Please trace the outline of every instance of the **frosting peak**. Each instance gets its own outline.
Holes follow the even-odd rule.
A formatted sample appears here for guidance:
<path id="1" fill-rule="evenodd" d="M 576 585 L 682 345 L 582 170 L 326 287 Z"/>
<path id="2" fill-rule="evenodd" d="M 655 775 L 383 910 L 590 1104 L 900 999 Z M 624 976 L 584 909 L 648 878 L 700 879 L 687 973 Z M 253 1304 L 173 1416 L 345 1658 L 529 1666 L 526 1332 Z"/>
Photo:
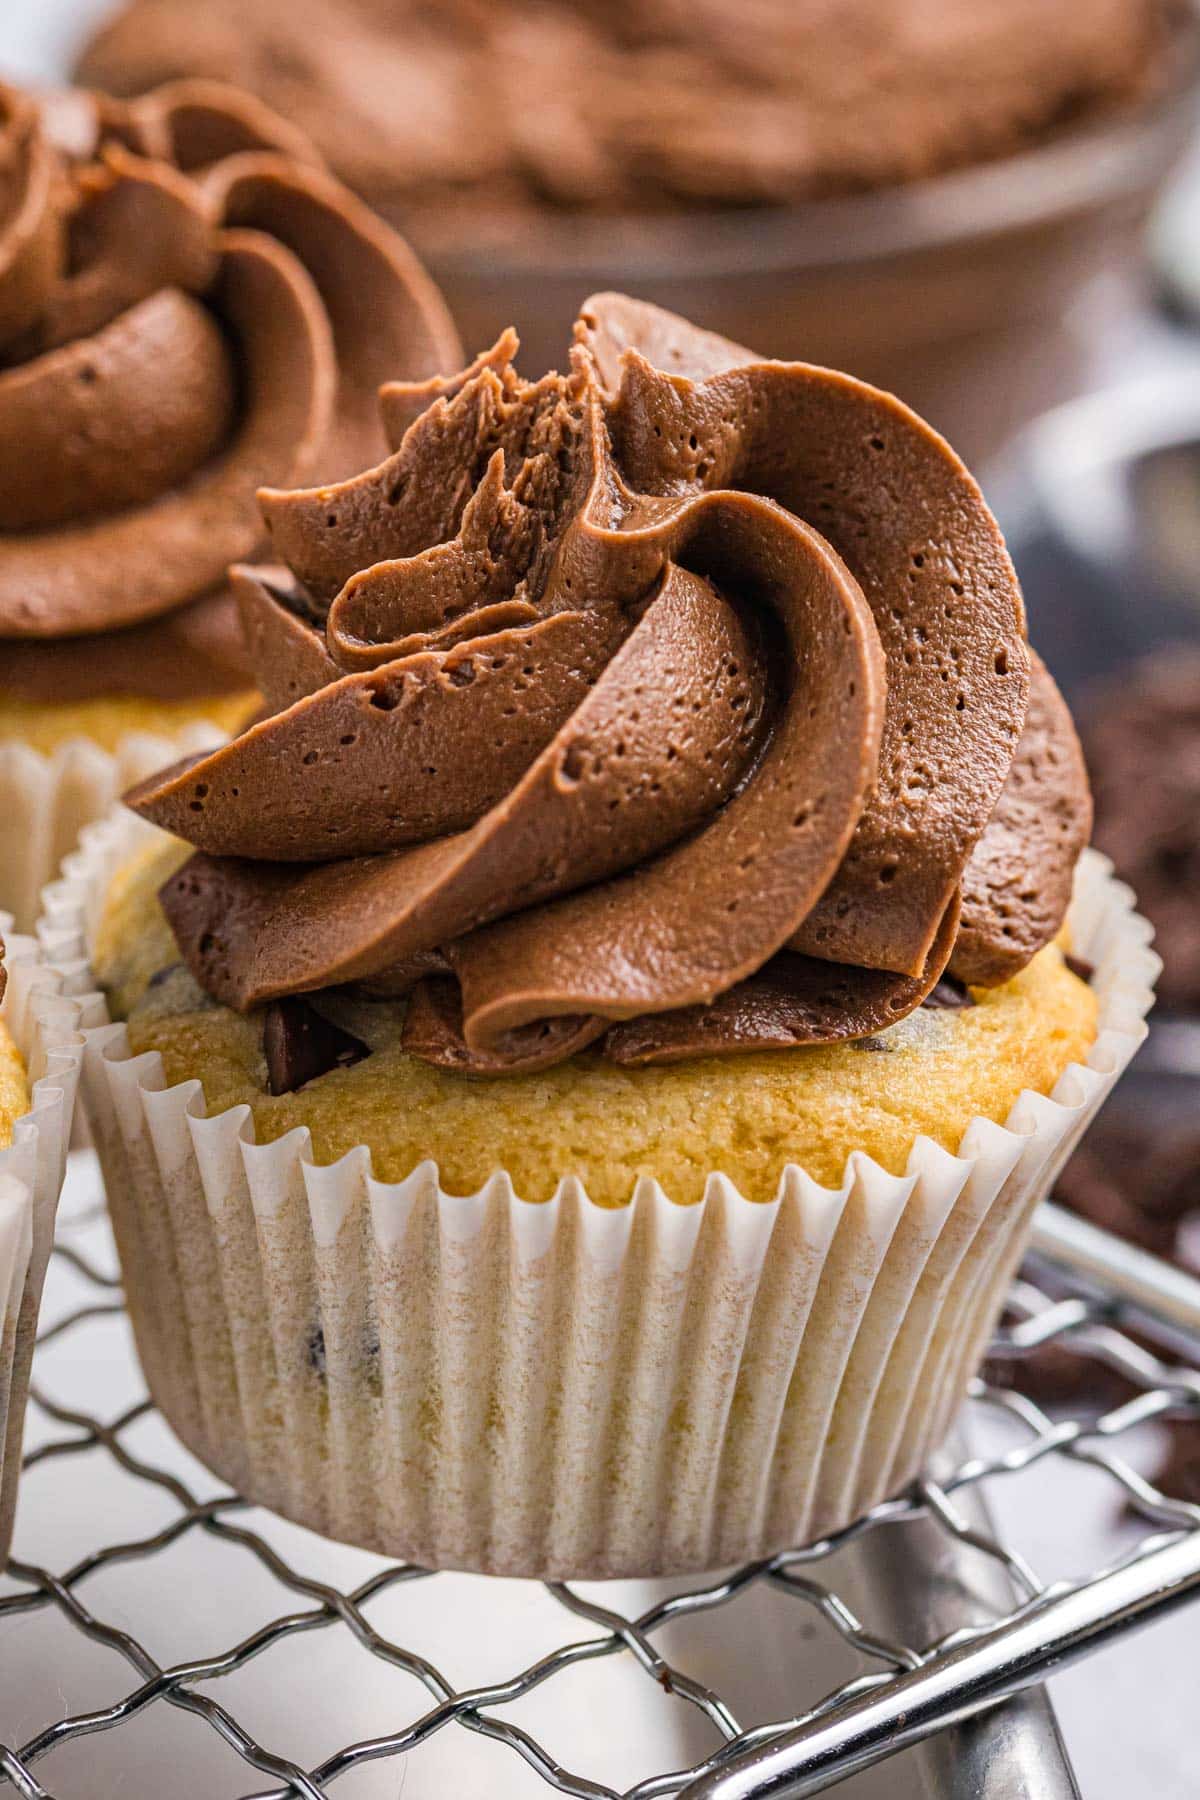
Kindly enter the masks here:
<path id="1" fill-rule="evenodd" d="M 344 483 L 260 497 L 280 566 L 234 573 L 246 629 L 273 712 L 228 746 L 141 785 L 129 802 L 199 849 L 162 895 L 187 962 L 213 995 L 238 1007 L 352 980 L 393 995 L 413 988 L 406 1039 L 416 1054 L 479 1073 L 546 1064 L 598 1038 L 623 1062 L 868 1035 L 914 1008 L 959 953 L 970 980 L 1030 955 L 1057 930 L 1089 810 L 1070 721 L 1026 643 L 1020 593 L 999 533 L 972 479 L 945 443 L 900 403 L 850 378 L 801 364 L 772 363 L 645 304 L 601 294 L 583 308 L 567 373 L 529 383 L 515 372 L 511 332 L 459 376 L 383 390 L 392 455 Z M 1028 793 L 1030 758 L 1048 755 L 1060 776 L 1051 830 Z M 1023 823 L 1037 853 L 1012 930 L 1013 839 Z M 1019 757 L 1033 679 L 1038 744 Z M 965 885 L 971 902 L 970 939 L 959 935 Z"/>
<path id="2" fill-rule="evenodd" d="M 325 173 L 306 139 L 256 100 L 209 82 L 181 82 L 126 105 L 77 94 L 44 101 L 0 87 L 0 638 L 14 641 L 12 679 L 53 640 L 147 626 L 192 602 L 222 607 L 237 634 L 224 576 L 229 562 L 253 552 L 263 536 L 254 494 L 262 480 L 343 473 L 382 453 L 375 394 L 384 375 L 454 365 L 458 346 L 441 302 L 402 242 Z M 199 624 L 179 640 L 200 642 L 206 634 Z"/>

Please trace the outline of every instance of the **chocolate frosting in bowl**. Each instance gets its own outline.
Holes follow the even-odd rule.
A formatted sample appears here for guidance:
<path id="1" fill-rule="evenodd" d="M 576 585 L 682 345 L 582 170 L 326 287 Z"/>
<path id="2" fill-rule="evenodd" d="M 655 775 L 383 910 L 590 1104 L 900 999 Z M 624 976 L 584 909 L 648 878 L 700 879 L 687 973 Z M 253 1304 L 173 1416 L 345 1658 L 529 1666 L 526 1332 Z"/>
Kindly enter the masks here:
<path id="1" fill-rule="evenodd" d="M 113 688 L 175 696 L 246 684 L 250 675 L 225 577 L 229 562 L 253 552 L 263 536 L 254 493 L 261 481 L 343 473 L 382 453 L 374 393 L 384 376 L 453 366 L 459 351 L 438 295 L 402 242 L 325 173 L 305 138 L 254 99 L 206 82 L 182 82 L 127 105 L 80 96 L 42 105 L 13 89 L 0 89 L 0 636 L 16 646 L 2 684 L 29 697 L 79 697 Z M 107 633 L 120 634 L 120 653 L 97 644 Z M 171 650 L 181 665 L 168 671 L 155 665 Z"/>
<path id="2" fill-rule="evenodd" d="M 883 187 L 1014 151 L 1083 119 L 1136 103 L 1160 86 L 1175 0 L 982 0 L 952 6 L 924 0 L 528 0 L 220 0 L 129 0 L 98 31 L 81 58 L 83 80 L 128 94 L 181 74 L 221 74 L 238 80 L 308 127 L 342 177 L 377 203 L 397 208 L 429 234 L 470 238 L 481 225 L 535 209 L 629 211 L 780 204 L 818 194 Z"/>
<path id="3" fill-rule="evenodd" d="M 391 456 L 346 482 L 260 495 L 279 566 L 236 570 L 235 585 L 270 713 L 227 746 L 140 784 L 129 804 L 197 847 L 162 895 L 186 963 L 211 995 L 239 1009 L 352 981 L 382 996 L 412 992 L 405 1041 L 416 1055 L 479 1075 L 544 1066 L 596 1041 L 616 1061 L 636 1062 L 869 1036 L 918 1006 L 956 956 L 965 980 L 1003 980 L 1059 929 L 1090 805 L 1070 719 L 1026 642 L 1022 598 L 998 529 L 970 475 L 942 439 L 898 401 L 846 376 L 802 364 L 772 363 L 641 302 L 600 294 L 582 309 L 567 374 L 530 382 L 516 374 L 512 333 L 458 376 L 383 390 Z"/>

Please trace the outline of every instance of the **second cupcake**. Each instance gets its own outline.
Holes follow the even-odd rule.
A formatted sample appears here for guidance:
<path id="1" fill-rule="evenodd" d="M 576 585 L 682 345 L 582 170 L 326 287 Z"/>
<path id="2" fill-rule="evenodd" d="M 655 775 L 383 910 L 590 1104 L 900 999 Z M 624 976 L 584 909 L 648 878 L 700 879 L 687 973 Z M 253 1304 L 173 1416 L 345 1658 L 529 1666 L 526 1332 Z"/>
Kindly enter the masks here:
<path id="1" fill-rule="evenodd" d="M 374 391 L 397 368 L 415 376 L 455 366 L 458 342 L 438 295 L 403 242 L 325 172 L 304 137 L 253 99 L 211 83 L 180 83 L 127 105 L 75 94 L 44 99 L 0 88 L 0 903 L 31 925 L 38 893 L 79 831 L 129 779 L 171 756 L 162 739 L 190 741 L 242 723 L 257 702 L 226 567 L 255 548 L 262 532 L 254 495 L 260 483 L 344 474 L 382 453 Z"/>
<path id="2" fill-rule="evenodd" d="M 896 400 L 830 370 L 766 361 L 654 308 L 608 294 L 584 307 L 567 373 L 522 380 L 510 334 L 457 378 L 384 390 L 392 456 L 350 482 L 262 496 L 278 563 L 236 576 L 270 714 L 222 749 L 145 781 L 129 799 L 175 841 L 124 815 L 97 828 L 50 899 L 52 941 L 103 986 L 118 1025 L 89 1039 L 84 1092 L 109 1191 L 139 1348 L 156 1399 L 189 1446 L 252 1497 L 320 1530 L 426 1564 L 544 1575 L 646 1574 L 736 1562 L 840 1526 L 914 1477 L 944 1434 L 999 1308 L 1034 1206 L 1139 1038 L 1155 966 L 1127 894 L 1084 849 L 1091 803 L 1067 708 L 1028 643 L 1017 579 L 980 492 L 949 446 Z M 1071 971 L 1059 940 L 1075 889 L 1070 926 L 1095 982 Z"/>

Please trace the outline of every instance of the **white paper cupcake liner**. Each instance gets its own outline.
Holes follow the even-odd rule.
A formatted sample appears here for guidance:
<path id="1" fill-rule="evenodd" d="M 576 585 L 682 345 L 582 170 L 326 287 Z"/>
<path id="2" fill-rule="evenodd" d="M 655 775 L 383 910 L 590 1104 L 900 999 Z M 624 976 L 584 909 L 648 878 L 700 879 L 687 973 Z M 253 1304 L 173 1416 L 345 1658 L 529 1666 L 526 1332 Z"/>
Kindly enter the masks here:
<path id="1" fill-rule="evenodd" d="M 132 783 L 186 754 L 213 746 L 223 736 L 216 726 L 198 722 L 169 738 L 147 733 L 127 733 L 112 754 L 85 737 L 73 737 L 48 756 L 18 741 L 0 741 L 0 908 L 12 914 L 18 931 L 33 932 L 38 915 L 41 888 L 57 875 L 64 856 L 75 846 L 83 826 L 106 815 L 115 801 Z"/>
<path id="2" fill-rule="evenodd" d="M 0 1570 L 9 1553 L 19 1474 L 25 1409 L 39 1307 L 65 1169 L 83 1049 L 80 1027 L 93 1024 L 103 1016 L 103 1002 L 65 997 L 63 975 L 47 965 L 35 940 L 12 934 L 10 916 L 0 913 L 8 979 L 0 1016 L 25 1059 L 31 1090 L 31 1107 L 15 1124 L 11 1145 L 0 1150 Z"/>
<path id="3" fill-rule="evenodd" d="M 167 1087 L 158 1054 L 132 1055 L 122 1024 L 87 1032 L 82 1092 L 105 1173 L 140 1353 L 154 1397 L 194 1453 L 250 1497 L 320 1532 L 423 1565 L 575 1579 L 680 1572 L 752 1558 L 841 1526 L 912 1480 L 946 1432 L 998 1314 L 1034 1208 L 1140 1041 L 1158 967 L 1147 927 L 1101 857 L 1081 862 L 1073 925 L 1078 952 L 1096 964 L 1100 1031 L 1085 1064 L 1066 1068 L 1050 1097 L 1023 1092 L 1004 1123 L 973 1119 L 956 1155 L 918 1137 L 903 1176 L 891 1176 L 862 1151 L 849 1156 L 842 1185 L 830 1190 L 788 1165 L 773 1203 L 750 1203 L 717 1171 L 698 1205 L 676 1205 L 647 1178 L 624 1209 L 599 1208 L 569 1176 L 548 1203 L 525 1203 L 501 1170 L 475 1195 L 447 1195 L 431 1162 L 396 1184 L 374 1180 L 366 1145 L 321 1168 L 304 1129 L 259 1146 L 246 1105 L 208 1118 L 199 1081 Z M 93 829 L 48 898 L 42 936 L 73 991 L 90 989 L 86 936 L 110 877 L 147 828 L 118 816 Z"/>

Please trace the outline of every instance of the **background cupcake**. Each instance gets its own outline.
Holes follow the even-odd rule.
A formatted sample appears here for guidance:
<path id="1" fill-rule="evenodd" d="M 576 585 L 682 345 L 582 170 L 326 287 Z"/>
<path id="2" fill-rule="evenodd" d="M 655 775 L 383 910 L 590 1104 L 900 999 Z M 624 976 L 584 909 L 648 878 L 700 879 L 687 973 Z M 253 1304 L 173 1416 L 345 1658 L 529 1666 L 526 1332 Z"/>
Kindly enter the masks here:
<path id="1" fill-rule="evenodd" d="M 79 983 L 98 977 L 122 1023 L 89 1041 L 87 1089 L 141 1351 L 155 1398 L 192 1449 L 252 1496 L 330 1534 L 430 1563 L 529 1574 L 616 1575 L 716 1565 L 834 1528 L 912 1477 L 944 1431 L 990 1330 L 1033 1207 L 1139 1037 L 1153 971 L 1142 927 L 1097 860 L 1084 863 L 1071 929 L 1099 969 L 1092 988 L 1070 971 L 1057 944 L 1091 810 L 1070 715 L 1026 641 L 1021 597 L 999 533 L 963 464 L 913 413 L 860 382 L 803 365 L 771 364 L 642 303 L 602 294 L 584 306 L 567 374 L 523 381 L 510 335 L 457 378 L 384 390 L 392 456 L 347 483 L 263 496 L 275 549 L 287 565 L 237 574 L 271 713 L 226 747 L 150 778 L 129 801 L 197 848 L 193 856 L 119 817 L 92 836 L 49 901 L 51 937 Z"/>
<path id="2" fill-rule="evenodd" d="M 27 1392 L 41 1295 L 67 1156 L 82 1043 L 75 1026 L 95 1016 L 95 1010 L 61 997 L 62 979 L 46 968 L 32 939 L 0 938 L 0 1568 L 7 1561 L 17 1496 Z M 12 921 L 0 914 L 0 929 L 7 930 Z"/>
<path id="3" fill-rule="evenodd" d="M 0 100 L 0 180 L 5 188 L 0 248 L 0 656 L 0 898 L 29 922 L 37 893 L 80 828 L 134 771 L 164 760 L 162 737 L 237 724 L 256 699 L 225 567 L 260 541 L 255 489 L 263 480 L 343 473 L 382 450 L 373 401 L 378 382 L 399 365 L 415 375 L 454 363 L 457 342 L 437 295 L 404 244 L 325 174 L 304 138 L 253 99 L 211 84 L 182 83 L 126 106 L 75 95 L 44 102 L 7 88 Z"/>

